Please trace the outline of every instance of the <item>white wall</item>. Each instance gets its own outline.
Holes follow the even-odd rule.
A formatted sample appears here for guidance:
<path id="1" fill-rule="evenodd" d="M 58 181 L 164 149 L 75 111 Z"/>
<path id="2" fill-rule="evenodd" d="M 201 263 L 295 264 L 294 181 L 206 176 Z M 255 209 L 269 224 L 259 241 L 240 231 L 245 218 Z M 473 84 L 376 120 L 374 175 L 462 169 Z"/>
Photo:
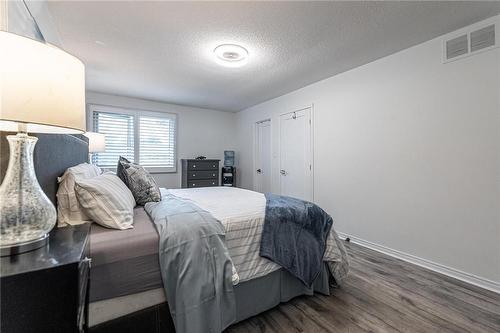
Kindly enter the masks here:
<path id="1" fill-rule="evenodd" d="M 178 165 L 176 173 L 171 173 L 153 174 L 160 186 L 168 188 L 179 188 L 181 178 L 180 159 L 185 158 L 192 158 L 202 155 L 208 158 L 214 158 L 221 159 L 221 166 L 223 161 L 223 150 L 234 150 L 235 146 L 234 141 L 236 133 L 234 124 L 236 115 L 233 113 L 175 105 L 119 96 L 102 94 L 94 92 L 86 92 L 86 104 L 97 104 L 154 111 L 176 113 L 178 116 L 178 136 L 177 151 Z M 89 131 L 91 126 L 87 124 Z"/>
<path id="2" fill-rule="evenodd" d="M 447 64 L 441 62 L 441 39 L 438 38 L 250 108 L 237 114 L 239 149 L 240 185 L 252 189 L 253 175 L 253 126 L 256 121 L 273 118 L 273 190 L 278 192 L 278 159 L 276 146 L 278 131 L 278 114 L 314 104 L 314 197 L 316 202 L 334 217 L 336 230 L 394 249 L 494 281 L 500 281 L 500 48 Z"/>

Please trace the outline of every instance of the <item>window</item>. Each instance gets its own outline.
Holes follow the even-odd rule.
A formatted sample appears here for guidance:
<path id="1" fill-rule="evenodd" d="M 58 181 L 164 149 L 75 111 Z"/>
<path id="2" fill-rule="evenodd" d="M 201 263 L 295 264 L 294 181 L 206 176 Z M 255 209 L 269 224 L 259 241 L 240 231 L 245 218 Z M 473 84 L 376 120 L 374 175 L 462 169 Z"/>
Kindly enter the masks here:
<path id="1" fill-rule="evenodd" d="M 92 158 L 94 164 L 104 168 L 115 168 L 120 155 L 132 161 L 135 161 L 134 142 L 134 116 L 125 114 L 112 113 L 93 111 L 93 128 L 94 132 L 105 134 L 106 148 L 106 152 L 93 154 Z"/>
<path id="2" fill-rule="evenodd" d="M 93 163 L 105 169 L 115 169 L 120 155 L 139 164 L 152 172 L 176 172 L 176 114 L 124 109 L 106 106 L 91 105 L 90 110 L 93 131 L 104 134 L 106 138 L 106 151 L 102 153 L 95 153 L 92 157 Z"/>
<path id="3" fill-rule="evenodd" d="M 139 116 L 139 160 L 141 164 L 147 167 L 164 167 L 166 166 L 171 168 L 175 167 L 175 122 L 172 118 L 145 116 Z"/>

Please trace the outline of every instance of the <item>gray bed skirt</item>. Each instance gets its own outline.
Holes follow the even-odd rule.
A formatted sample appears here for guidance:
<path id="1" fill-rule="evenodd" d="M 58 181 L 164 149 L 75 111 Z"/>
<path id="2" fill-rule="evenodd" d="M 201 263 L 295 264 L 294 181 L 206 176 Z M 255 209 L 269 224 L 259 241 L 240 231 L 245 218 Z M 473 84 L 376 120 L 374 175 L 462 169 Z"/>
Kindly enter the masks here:
<path id="1" fill-rule="evenodd" d="M 303 295 L 311 295 L 318 293 L 330 296 L 329 273 L 327 265 L 325 264 L 322 271 L 314 283 L 312 288 L 307 288 L 297 279 L 283 269 L 271 273 L 263 277 L 241 283 L 235 286 L 236 310 L 236 320 L 233 324 L 244 320 L 259 314 L 273 308 L 281 303 L 286 302 L 295 297 Z M 166 303 L 153 306 L 90 327 L 89 331 L 92 333 L 129 332 L 136 332 L 130 327 L 141 327 L 141 332 L 148 331 L 146 327 L 152 327 L 152 331 L 156 331 L 154 327 L 162 327 L 161 333 L 174 333 L 175 331 Z M 156 318 L 156 322 L 151 322 L 152 318 Z"/>
<path id="2" fill-rule="evenodd" d="M 237 322 L 244 320 L 270 309 L 283 302 L 286 302 L 295 297 L 302 295 L 312 295 L 315 293 L 319 293 L 330 296 L 329 275 L 328 265 L 324 264 L 323 269 L 313 284 L 312 288 L 308 288 L 299 280 L 283 269 L 278 270 L 263 277 L 248 281 L 235 286 L 235 292 L 237 312 Z"/>

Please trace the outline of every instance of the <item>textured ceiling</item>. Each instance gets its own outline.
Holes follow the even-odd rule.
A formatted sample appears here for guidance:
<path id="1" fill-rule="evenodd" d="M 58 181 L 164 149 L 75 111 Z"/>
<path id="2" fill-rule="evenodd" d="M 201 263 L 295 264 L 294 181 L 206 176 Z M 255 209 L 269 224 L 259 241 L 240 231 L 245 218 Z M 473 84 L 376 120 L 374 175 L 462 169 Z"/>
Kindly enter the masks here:
<path id="1" fill-rule="evenodd" d="M 64 48 L 84 61 L 86 65 L 88 90 L 228 111 L 238 111 L 312 83 L 465 26 L 500 12 L 500 2 L 227 2 L 110 2 L 49 2 L 49 8 L 55 21 Z M 212 50 L 221 43 L 237 43 L 248 49 L 250 54 L 248 65 L 242 68 L 227 68 L 217 65 L 213 60 Z"/>

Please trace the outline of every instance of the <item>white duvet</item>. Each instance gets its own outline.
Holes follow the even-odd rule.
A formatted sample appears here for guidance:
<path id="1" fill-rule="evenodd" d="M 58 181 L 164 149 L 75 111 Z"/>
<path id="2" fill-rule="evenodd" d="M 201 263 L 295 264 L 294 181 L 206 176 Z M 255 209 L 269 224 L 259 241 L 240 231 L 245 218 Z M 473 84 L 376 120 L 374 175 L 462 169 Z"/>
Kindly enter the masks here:
<path id="1" fill-rule="evenodd" d="M 190 200 L 222 222 L 226 231 L 226 244 L 231 258 L 238 274 L 240 282 L 246 281 L 266 275 L 279 269 L 281 267 L 265 258 L 259 256 L 261 234 L 265 216 L 266 200 L 262 193 L 231 187 L 207 187 L 192 189 L 173 189 L 167 191 L 176 196 Z M 333 237 L 333 227 L 327 242 L 327 247 L 324 258 L 325 261 L 335 261 L 340 260 L 340 254 Z"/>

